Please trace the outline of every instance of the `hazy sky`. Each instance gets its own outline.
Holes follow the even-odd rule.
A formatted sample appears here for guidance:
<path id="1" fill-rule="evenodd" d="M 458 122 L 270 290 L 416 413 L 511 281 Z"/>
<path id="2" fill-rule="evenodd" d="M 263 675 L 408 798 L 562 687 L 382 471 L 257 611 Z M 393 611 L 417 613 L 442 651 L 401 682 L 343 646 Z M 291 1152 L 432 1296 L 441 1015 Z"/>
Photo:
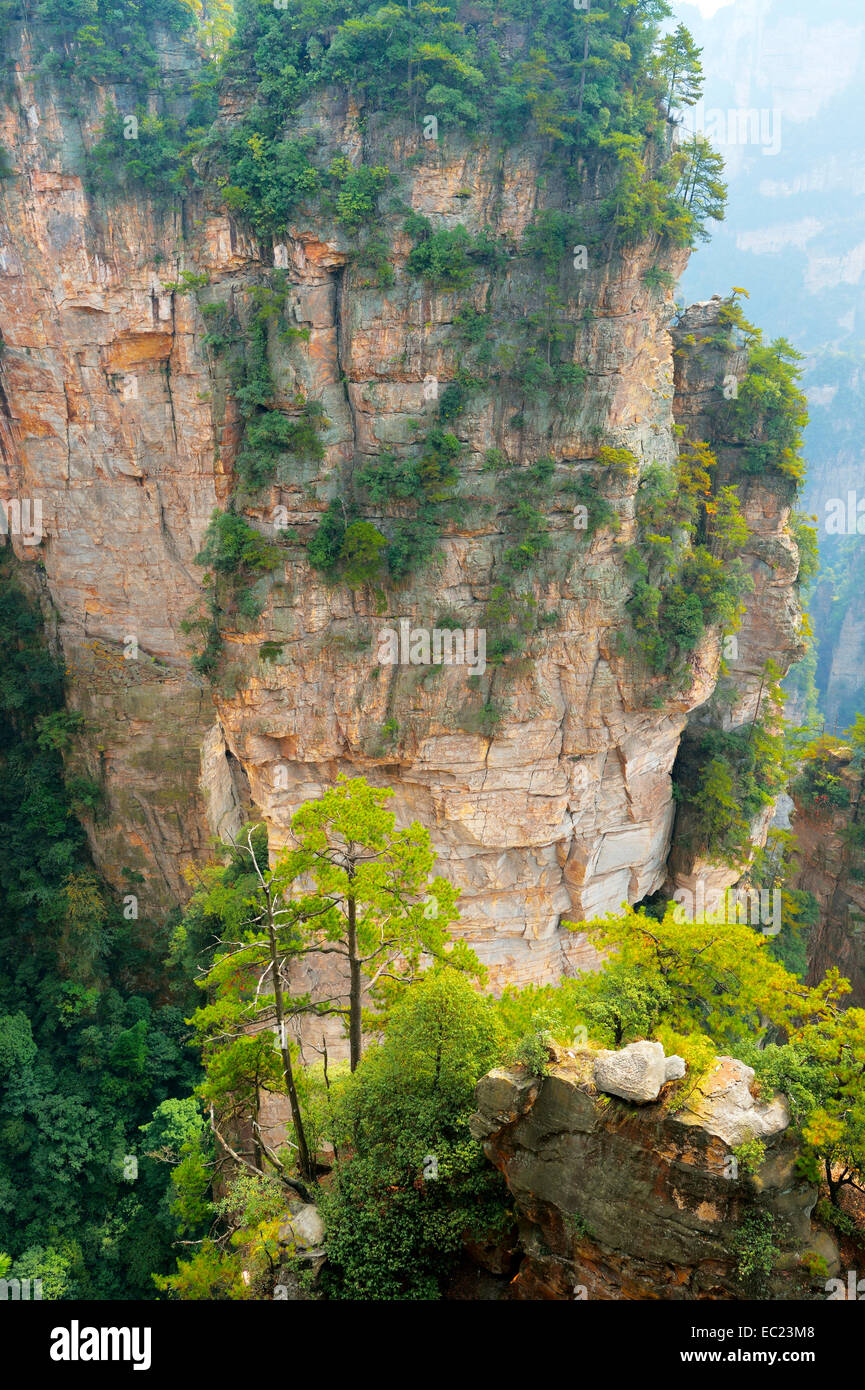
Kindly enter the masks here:
<path id="1" fill-rule="evenodd" d="M 689 3 L 695 6 L 707 18 L 712 17 L 717 11 L 726 6 L 734 3 L 734 0 L 685 0 L 685 3 Z"/>

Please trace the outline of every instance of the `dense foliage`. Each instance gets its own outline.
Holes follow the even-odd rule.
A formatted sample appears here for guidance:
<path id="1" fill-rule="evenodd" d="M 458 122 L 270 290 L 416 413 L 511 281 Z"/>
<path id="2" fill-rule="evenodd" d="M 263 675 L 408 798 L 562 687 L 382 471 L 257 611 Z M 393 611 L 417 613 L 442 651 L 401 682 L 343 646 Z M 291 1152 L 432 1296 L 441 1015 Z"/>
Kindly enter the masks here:
<path id="1" fill-rule="evenodd" d="M 34 26 L 43 71 L 60 73 L 65 78 L 99 83 L 122 82 L 145 88 L 159 79 L 158 47 L 160 38 L 187 36 L 193 27 L 192 9 L 182 0 L 124 0 L 121 6 L 111 0 L 33 0 L 32 4 L 18 0 L 0 0 L 0 37 L 7 38 L 13 24 L 26 17 Z"/>
<path id="2" fill-rule="evenodd" d="M 699 443 L 681 447 L 675 474 L 653 465 L 642 476 L 636 502 L 637 543 L 625 556 L 635 583 L 628 610 L 649 670 L 679 683 L 690 678 L 687 660 L 710 627 L 730 634 L 738 625 L 743 598 L 750 584 L 739 555 L 749 535 L 735 485 L 719 485 L 717 460 L 706 444 Z"/>
<path id="3" fill-rule="evenodd" d="M 395 1008 L 382 1045 L 369 1051 L 337 1102 L 333 1137 L 345 1157 L 336 1170 L 336 1181 L 321 1201 L 327 1227 L 328 1264 L 325 1287 L 329 1297 L 341 1299 L 426 1299 L 440 1297 L 468 1239 L 483 1240 L 498 1237 L 509 1224 L 508 1195 L 502 1178 L 485 1159 L 481 1145 L 467 1132 L 477 1080 L 503 1055 L 503 1035 L 493 1001 L 480 996 L 465 978 L 446 968 L 430 974 Z"/>
<path id="4" fill-rule="evenodd" d="M 849 808 L 851 801 L 850 785 L 843 776 L 847 760 L 838 754 L 844 750 L 837 737 L 822 735 L 804 751 L 801 767 L 792 787 L 793 794 L 802 804 L 807 814 L 818 817 L 831 815 L 834 810 Z"/>
<path id="5" fill-rule="evenodd" d="M 421 960 L 447 962 L 451 968 L 482 974 L 478 961 L 464 944 L 451 941 L 448 926 L 456 917 L 456 892 L 444 879 L 428 877 L 435 861 L 427 832 L 417 822 L 399 831 L 385 804 L 392 792 L 369 787 L 362 779 L 341 779 L 319 799 L 300 808 L 292 819 L 292 844 L 269 868 L 264 827 L 247 827 L 228 853 L 228 863 L 204 870 L 175 939 L 175 950 L 185 954 L 191 928 L 196 937 L 203 920 L 213 933 L 197 963 L 197 982 L 209 998 L 191 1019 L 205 1056 L 206 1076 L 201 1095 L 228 1115 L 232 1125 L 256 1129 L 262 1090 L 288 1096 L 302 1178 L 312 1181 L 314 1173 L 299 1104 L 292 1051 L 285 1030 L 301 1015 L 342 1018 L 349 1041 L 351 1070 L 360 1063 L 365 1006 L 367 1026 L 380 1028 L 387 1009 L 419 972 Z M 295 988 L 296 969 L 310 957 L 334 977 L 332 990 L 313 997 Z M 281 1061 L 272 1050 L 268 1033 L 258 1031 L 262 1023 L 273 1024 L 281 1038 Z"/>
<path id="6" fill-rule="evenodd" d="M 504 1235 L 512 1221 L 506 1192 L 468 1132 L 475 1082 L 491 1066 L 509 1059 L 544 1075 L 552 1042 L 617 1048 L 640 1038 L 655 1038 L 687 1060 L 687 1075 L 664 1095 L 672 1109 L 682 1106 L 718 1054 L 736 1055 L 755 1067 L 761 1089 L 786 1091 L 801 1138 L 800 1168 L 825 1185 L 836 1207 L 843 1188 L 865 1182 L 865 1133 L 861 1081 L 865 1065 L 865 1012 L 841 1007 L 848 986 L 833 971 L 818 988 L 810 988 L 773 956 L 770 941 L 746 924 L 681 921 L 673 906 L 659 915 L 630 911 L 580 927 L 604 953 L 604 967 L 551 986 L 508 989 L 499 1003 L 482 996 L 463 974 L 439 965 L 406 990 L 385 1020 L 383 1041 L 368 1047 L 357 1069 L 309 1067 L 303 1071 L 302 1108 L 316 1147 L 329 1141 L 333 1154 L 313 1195 L 325 1219 L 327 1261 L 317 1297 L 392 1300 L 441 1297 L 453 1276 L 466 1238 L 482 1242 Z M 277 1156 L 252 1148 L 229 1178 L 229 1197 L 214 1208 L 213 1236 L 162 1285 L 181 1298 L 268 1296 L 280 1259 L 275 1237 L 281 1198 L 266 1170 Z M 764 1219 L 757 1205 L 730 1252 L 747 1296 L 756 1296 L 774 1266 L 774 1246 L 756 1230 Z M 225 1114 L 230 1090 L 237 1096 L 240 1069 L 225 1065 L 225 1039 L 210 1053 L 205 1089 Z M 247 1099 L 278 1065 L 269 1033 L 249 1035 L 245 1047 L 259 1058 L 255 1069 L 245 1068 Z M 175 1172 L 175 1188 L 195 1212 L 207 1183 L 208 1164 Z M 758 1173 L 766 1154 L 757 1142 L 735 1150 L 743 1175 Z M 217 915 L 232 910 L 230 893 L 217 906 Z"/>
<path id="7" fill-rule="evenodd" d="M 18 582 L 9 558 L 0 563 L 0 1249 L 11 1257 L 13 1277 L 41 1276 L 44 1297 L 129 1298 L 150 1293 L 150 1272 L 170 1267 L 173 1227 L 160 1206 L 179 1147 L 164 1109 L 195 1080 L 195 1065 L 185 1045 L 182 995 L 172 1002 L 161 961 L 166 942 L 161 930 L 116 902 L 92 867 L 74 804 L 98 805 L 98 787 L 83 778 L 65 778 L 62 756 L 82 722 L 64 709 L 63 670 L 46 648 L 39 608 Z"/>
<path id="8" fill-rule="evenodd" d="M 746 291 L 736 287 L 721 307 L 716 332 L 698 341 L 692 336 L 683 338 L 682 348 L 695 348 L 698 356 L 703 349 L 742 350 L 747 351 L 747 372 L 733 395 L 725 391 L 725 402 L 719 421 L 720 435 L 726 443 L 738 445 L 741 453 L 736 470 L 744 476 L 760 476 L 780 491 L 787 501 L 795 499 L 804 478 L 805 466 L 802 456 L 803 432 L 808 420 L 807 399 L 800 386 L 802 357 L 784 337 L 766 343 L 761 331 L 745 317 L 740 301 Z"/>
<path id="9" fill-rule="evenodd" d="M 225 190 L 235 210 L 243 211 L 260 231 L 281 232 L 293 204 L 316 192 L 319 180 L 308 154 L 288 132 L 309 98 L 330 84 L 349 88 L 363 113 L 377 111 L 418 124 L 431 115 L 447 130 L 491 131 L 504 142 L 529 137 L 541 141 L 580 178 L 575 159 L 589 157 L 615 169 L 607 210 L 625 235 L 666 234 L 681 242 L 697 234 L 694 186 L 705 181 L 689 150 L 671 152 L 667 112 L 696 101 L 700 72 L 697 52 L 685 42 L 658 44 L 659 22 L 671 12 L 665 0 L 612 0 L 602 10 L 579 12 L 547 0 L 533 5 L 529 13 L 514 0 L 483 0 L 469 8 L 457 3 L 382 6 L 369 0 L 320 0 L 282 10 L 241 0 L 225 66 L 229 84 L 255 97 L 250 113 L 232 130 Z M 719 184 L 709 216 L 723 216 L 723 189 Z M 370 186 L 373 172 L 361 168 L 352 176 Z"/>
<path id="10" fill-rule="evenodd" d="M 752 830 L 760 814 L 768 810 L 789 779 L 791 762 L 781 714 L 785 697 L 778 683 L 779 670 L 770 660 L 764 670 L 757 714 L 750 722 L 731 729 L 697 724 L 683 735 L 673 774 L 674 794 L 678 802 L 682 840 L 694 852 L 741 868 L 753 851 Z"/>

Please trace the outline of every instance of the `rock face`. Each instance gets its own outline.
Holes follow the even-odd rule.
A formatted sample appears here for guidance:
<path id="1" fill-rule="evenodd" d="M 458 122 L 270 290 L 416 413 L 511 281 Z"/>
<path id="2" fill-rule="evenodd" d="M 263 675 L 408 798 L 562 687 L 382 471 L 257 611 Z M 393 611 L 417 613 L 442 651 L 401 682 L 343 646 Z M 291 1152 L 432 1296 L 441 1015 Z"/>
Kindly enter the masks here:
<path id="1" fill-rule="evenodd" d="M 851 723 L 863 706 L 863 668 L 865 664 L 865 618 L 856 598 L 850 598 L 834 643 L 834 623 L 830 633 L 827 653 L 821 652 L 821 674 L 825 673 L 826 705 L 827 716 L 835 726 L 842 729 Z M 850 563 L 849 594 L 861 595 L 865 572 L 862 556 L 858 552 Z M 829 603 L 834 602 L 836 596 L 830 595 Z"/>
<path id="2" fill-rule="evenodd" d="M 630 586 L 623 557 L 634 536 L 634 500 L 643 467 L 675 460 L 677 418 L 702 430 L 715 384 L 700 364 L 673 377 L 672 294 L 645 283 L 659 255 L 655 246 L 596 256 L 559 286 L 586 379 L 579 401 L 563 411 L 537 397 L 516 415 L 507 391 L 481 393 L 454 425 L 462 445 L 459 519 L 448 525 L 437 562 L 387 596 L 323 584 L 299 546 L 286 546 L 284 568 L 261 585 L 262 617 L 226 635 L 224 677 L 213 692 L 195 673 L 182 623 L 201 600 L 201 572 L 194 564 L 210 514 L 229 496 L 240 435 L 237 409 L 220 366 L 205 345 L 204 305 L 225 302 L 242 318 L 275 264 L 290 271 L 289 335 L 270 334 L 269 352 L 279 408 L 290 414 L 298 397 L 320 400 L 326 413 L 324 452 L 246 507 L 248 520 L 272 536 L 278 507 L 301 538 L 308 540 L 353 463 L 409 447 L 417 422 L 435 420 L 423 383 L 452 381 L 461 362 L 450 328 L 465 295 L 432 290 L 405 269 L 410 243 L 396 220 L 389 224 L 395 281 L 382 290 L 352 264 L 344 231 L 301 214 L 282 244 L 260 247 L 222 209 L 194 196 L 167 213 L 140 199 L 106 203 L 89 199 L 82 184 L 82 142 L 91 142 L 105 92 L 75 111 L 36 75 L 23 37 L 14 90 L 0 132 L 17 174 L 2 184 L 0 315 L 3 333 L 0 497 L 39 500 L 46 534 L 38 547 L 12 537 L 19 555 L 42 573 L 69 673 L 70 701 L 90 722 L 75 762 L 104 787 L 105 813 L 89 827 L 98 863 L 118 886 L 127 870 L 143 876 L 144 908 L 157 911 L 183 896 L 182 862 L 205 854 L 208 835 L 236 827 L 251 802 L 268 823 L 273 848 L 285 843 L 293 810 L 344 772 L 393 788 L 398 823 L 417 818 L 430 829 L 442 870 L 462 889 L 463 932 L 490 967 L 490 983 L 552 980 L 594 960 L 585 938 L 560 927 L 642 899 L 664 882 L 674 812 L 670 775 L 689 712 L 707 702 L 718 676 L 718 640 L 696 653 L 689 689 L 671 696 L 622 644 Z M 640 467 L 613 498 L 620 526 L 579 537 L 568 504 L 550 506 L 553 563 L 536 585 L 536 603 L 553 618 L 534 636 L 525 662 L 489 669 L 473 687 L 462 668 L 383 667 L 376 654 L 381 631 L 404 618 L 429 628 L 446 614 L 468 628 L 479 626 L 508 537 L 502 511 L 491 504 L 482 462 L 491 447 L 522 463 L 550 455 L 559 475 L 580 476 L 596 467 L 599 439 L 632 449 Z M 443 229 L 460 222 L 518 243 L 541 200 L 559 197 L 530 147 L 428 146 L 419 132 L 361 125 L 349 101 L 335 94 L 308 114 L 332 150 L 394 168 L 394 195 Z M 795 552 L 778 499 L 754 485 L 746 498 L 758 582 L 743 636 L 740 717 L 755 706 L 758 668 L 767 650 L 781 661 L 793 642 Z M 468 297 L 479 310 L 492 294 L 525 319 L 538 308 L 539 284 L 506 267 L 495 284 L 482 273 Z M 200 296 L 169 288 L 185 270 L 210 279 Z M 710 322 L 718 303 L 693 310 L 687 324 Z M 584 190 L 590 218 L 603 190 Z M 674 252 L 666 269 L 678 273 L 685 253 Z"/>
<path id="3" fill-rule="evenodd" d="M 98 778 L 105 792 L 105 814 L 90 828 L 97 857 L 108 878 L 120 885 L 124 869 L 144 876 L 143 910 L 163 911 L 185 894 L 182 861 L 206 854 L 209 828 L 199 781 L 201 748 L 217 717 L 208 693 L 192 675 L 180 622 L 200 591 L 201 575 L 193 563 L 209 515 L 226 491 L 226 480 L 216 465 L 206 382 L 189 303 L 162 290 L 178 260 L 179 221 L 159 218 L 145 200 L 118 205 L 109 216 L 99 216 L 82 188 L 82 126 L 65 93 L 33 81 L 29 34 L 24 31 L 15 87 L 0 108 L 0 137 L 17 173 L 0 186 L 0 320 L 4 343 L 0 404 L 0 497 L 33 499 L 42 505 L 44 539 L 39 547 L 11 538 L 22 559 L 43 571 L 46 595 L 57 610 L 59 639 L 69 675 L 70 703 L 89 720 L 89 742 L 79 750 L 77 770 Z M 85 128 L 92 139 L 106 92 L 87 105 Z M 201 241 L 217 256 L 219 232 L 208 224 Z"/>
<path id="4" fill-rule="evenodd" d="M 851 767 L 853 751 L 839 742 L 828 757 L 828 769 L 849 793 L 850 805 L 843 808 L 819 805 L 796 794 L 792 824 L 797 846 L 797 869 L 791 887 L 813 893 L 819 908 L 819 919 L 808 934 L 808 983 L 814 985 L 824 978 L 826 971 L 834 966 L 851 984 L 851 993 L 843 997 L 842 1006 L 865 1007 L 865 871 L 862 849 L 851 846 L 846 835 L 860 817 L 859 805 L 862 795 L 862 773 Z"/>
<path id="5" fill-rule="evenodd" d="M 545 1079 L 528 1077 L 523 1070 L 495 1070 L 480 1081 L 472 1130 L 507 1181 L 514 1198 L 524 1257 L 515 1285 L 516 1296 L 529 1299 L 672 1299 L 801 1298 L 826 1296 L 820 1289 L 812 1294 L 799 1256 L 818 1249 L 834 1270 L 838 1248 L 810 1223 L 817 1192 L 795 1172 L 796 1143 L 788 1129 L 789 1113 L 783 1096 L 756 1099 L 750 1090 L 754 1072 L 735 1059 L 718 1057 L 715 1069 L 679 1110 L 670 1111 L 663 1101 L 637 1106 L 598 1095 L 591 1081 L 595 1054 L 561 1054 Z M 770 1224 L 774 1267 L 760 1289 L 738 1272 L 737 1240 L 766 1220 Z M 766 1157 L 752 1178 L 738 1168 L 731 1148 L 754 1136 L 763 1139 Z"/>
<path id="6" fill-rule="evenodd" d="M 754 1070 L 734 1058 L 719 1058 L 719 1064 L 708 1080 L 699 1084 L 679 1117 L 681 1123 L 699 1125 L 705 1130 L 723 1140 L 729 1147 L 734 1148 L 754 1138 L 764 1139 L 785 1129 L 790 1124 L 790 1110 L 785 1097 L 778 1092 L 768 1101 L 756 1100 L 752 1091 L 755 1075 Z"/>
<path id="7" fill-rule="evenodd" d="M 800 604 L 795 586 L 799 568 L 799 550 L 788 528 L 792 506 L 782 487 L 761 476 L 746 475 L 741 468 L 743 444 L 726 433 L 716 402 L 726 383 L 743 380 L 748 356 L 744 348 L 729 352 L 711 341 L 717 329 L 720 301 L 714 300 L 687 308 L 672 333 L 676 347 L 676 417 L 689 439 L 708 441 L 718 460 L 718 486 L 735 482 L 750 534 L 741 558 L 753 584 L 739 628 L 724 653 L 728 674 L 724 701 L 709 699 L 691 710 L 680 744 L 680 757 L 687 758 L 691 738 L 708 725 L 728 731 L 751 723 L 759 714 L 765 687 L 765 664 L 771 659 L 784 673 L 805 654 Z M 705 859 L 688 847 L 688 824 L 681 819 L 674 827 L 666 889 L 670 896 L 679 888 L 694 896 L 721 893 L 741 879 L 742 868 Z M 753 845 L 764 845 L 774 812 L 770 806 L 750 828 Z"/>
<path id="8" fill-rule="evenodd" d="M 324 1245 L 325 1224 L 315 1204 L 289 1200 L 290 1216 L 280 1224 L 278 1234 L 278 1258 L 271 1297 L 278 1301 L 310 1301 L 318 1296 L 314 1288 L 326 1260 Z"/>
<path id="9" fill-rule="evenodd" d="M 799 566 L 798 548 L 788 528 L 792 503 L 785 498 L 784 488 L 765 475 L 748 475 L 740 465 L 746 446 L 740 438 L 730 434 L 717 405 L 719 395 L 745 376 L 748 352 L 743 348 L 724 349 L 712 340 L 718 329 L 721 301 L 716 299 L 691 306 L 682 314 L 672 333 L 675 349 L 675 414 L 688 439 L 709 442 L 718 460 L 719 485 L 735 481 L 750 534 L 742 556 L 753 583 L 733 650 L 724 657 L 734 682 L 733 698 L 717 721 L 727 730 L 752 720 L 759 709 L 766 660 L 772 658 L 783 669 L 803 655 L 802 614 L 794 586 Z M 715 714 L 701 707 L 690 716 L 694 723 Z"/>

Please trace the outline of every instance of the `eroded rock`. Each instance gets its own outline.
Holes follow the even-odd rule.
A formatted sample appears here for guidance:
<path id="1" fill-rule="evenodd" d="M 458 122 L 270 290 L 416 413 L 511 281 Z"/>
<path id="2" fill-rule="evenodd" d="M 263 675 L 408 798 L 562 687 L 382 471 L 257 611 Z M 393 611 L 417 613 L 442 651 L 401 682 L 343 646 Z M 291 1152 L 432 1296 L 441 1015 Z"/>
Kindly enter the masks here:
<path id="1" fill-rule="evenodd" d="M 679 1123 L 699 1125 L 707 1132 L 718 1136 L 732 1148 L 752 1138 L 762 1138 L 782 1132 L 790 1124 L 790 1112 L 787 1100 L 781 1093 L 776 1093 L 768 1101 L 755 1098 L 752 1090 L 755 1074 L 752 1068 L 738 1060 L 728 1057 L 719 1057 L 714 1071 L 696 1087 L 687 1104 L 678 1114 Z"/>
<path id="2" fill-rule="evenodd" d="M 838 1251 L 831 1235 L 814 1228 L 810 1219 L 818 1192 L 797 1170 L 798 1141 L 787 1125 L 787 1107 L 783 1097 L 756 1099 L 750 1093 L 751 1070 L 735 1059 L 722 1057 L 686 1110 L 671 1111 L 661 1102 L 634 1104 L 597 1095 L 592 1082 L 593 1054 L 583 1052 L 560 1060 L 535 1087 L 529 1086 L 523 1069 L 499 1070 L 479 1082 L 473 1132 L 484 1138 L 484 1150 L 504 1175 L 514 1199 L 524 1257 L 513 1289 L 520 1298 L 571 1299 L 580 1285 L 591 1299 L 670 1299 L 805 1298 L 826 1296 L 813 1283 L 800 1256 L 817 1249 L 832 1267 Z M 772 1272 L 760 1290 L 744 1284 L 735 1245 L 744 1223 L 767 1216 L 779 1255 Z M 731 1161 L 731 1145 L 756 1134 L 764 1140 L 765 1158 L 754 1177 L 742 1172 Z M 673 1060 L 652 1055 L 656 1078 Z"/>
<path id="3" fill-rule="evenodd" d="M 594 1081 L 599 1090 L 639 1104 L 656 1100 L 666 1079 L 666 1061 L 663 1046 L 660 1042 L 640 1041 L 628 1045 L 619 1051 L 601 1051 L 598 1055 L 594 1067 Z"/>
<path id="4" fill-rule="evenodd" d="M 441 871 L 461 889 L 462 933 L 488 966 L 491 986 L 551 981 L 597 962 L 587 939 L 561 925 L 614 911 L 655 891 L 664 882 L 674 810 L 670 777 L 688 712 L 705 705 L 717 682 L 721 648 L 714 632 L 694 652 L 685 690 L 649 674 L 630 632 L 627 607 L 634 585 L 623 557 L 633 543 L 639 478 L 650 465 L 674 466 L 680 420 L 702 440 L 725 363 L 700 364 L 683 341 L 674 373 L 671 291 L 649 288 L 657 245 L 622 246 L 568 281 L 564 314 L 575 326 L 574 357 L 587 374 L 579 399 L 565 410 L 537 394 L 520 425 L 508 390 L 479 391 L 458 419 L 460 506 L 441 536 L 441 560 L 387 593 L 327 585 L 309 565 L 304 544 L 287 548 L 280 571 L 260 579 L 261 621 L 226 632 L 220 688 L 214 692 L 196 674 L 184 621 L 203 599 L 197 555 L 210 517 L 230 496 L 243 423 L 224 371 L 207 348 L 203 307 L 229 300 L 241 320 L 275 263 L 290 272 L 289 335 L 273 333 L 270 347 L 276 407 L 290 416 L 299 397 L 323 402 L 322 460 L 297 461 L 244 510 L 254 526 L 272 536 L 276 508 L 305 543 L 354 466 L 387 451 L 414 457 L 417 419 L 428 429 L 439 417 L 424 391 L 428 376 L 445 388 L 464 363 L 453 325 L 460 297 L 431 289 L 407 270 L 408 237 L 382 214 L 395 280 L 385 291 L 356 269 L 345 228 L 303 209 L 271 254 L 220 206 L 191 191 L 185 201 L 184 236 L 141 195 L 94 202 L 87 191 L 80 151 L 95 138 L 104 113 L 104 92 L 72 111 L 34 71 L 24 40 L 13 59 L 0 137 L 21 177 L 5 182 L 0 238 L 0 316 L 4 328 L 1 496 L 39 500 L 46 516 L 43 546 L 15 545 L 24 563 L 42 562 L 69 679 L 70 702 L 89 722 L 76 771 L 100 778 L 106 814 L 88 826 L 98 866 L 119 889 L 129 868 L 142 874 L 142 911 L 159 912 L 189 892 L 179 865 L 209 854 L 208 814 L 224 829 L 236 819 L 233 790 L 211 758 L 214 725 L 244 774 L 275 851 L 285 844 L 293 811 L 345 772 L 391 788 L 398 824 L 417 819 L 430 828 Z M 495 446 L 522 465 L 549 454 L 562 484 L 597 474 L 601 438 L 632 450 L 636 473 L 610 494 L 618 525 L 581 536 L 564 492 L 547 508 L 552 566 L 539 582 L 537 601 L 556 620 L 537 629 L 529 659 L 501 685 L 470 688 L 463 669 L 382 668 L 377 634 L 403 617 L 428 629 L 443 613 L 480 628 L 509 535 L 508 504 L 490 507 L 485 455 Z M 329 92 L 298 116 L 335 152 L 398 170 L 400 199 L 441 226 L 453 226 L 459 191 L 472 189 L 458 220 L 518 245 L 538 208 L 562 206 L 571 195 L 544 166 L 543 145 L 449 140 L 446 151 L 380 122 L 361 125 L 357 111 Z M 782 565 L 752 562 L 758 588 L 739 632 L 751 711 L 766 651 L 785 664 L 795 615 L 795 546 L 787 534 L 787 511 L 752 479 L 746 506 L 762 545 L 780 544 Z M 469 297 L 477 309 L 497 299 L 518 320 L 538 312 L 541 282 L 511 263 L 491 277 L 480 270 Z M 200 296 L 166 289 L 186 269 L 210 277 Z M 711 338 L 720 300 L 692 314 L 699 339 Z M 590 223 L 607 193 L 591 181 L 579 193 Z M 668 250 L 662 268 L 677 279 L 688 252 Z M 123 658 L 129 634 L 145 655 L 134 663 Z M 335 1057 L 345 1045 L 336 1025 L 327 1039 Z M 280 648 L 275 660 L 259 659 L 264 641 Z M 390 721 L 400 730 L 393 743 L 381 738 Z M 495 732 L 483 725 L 493 695 Z"/>

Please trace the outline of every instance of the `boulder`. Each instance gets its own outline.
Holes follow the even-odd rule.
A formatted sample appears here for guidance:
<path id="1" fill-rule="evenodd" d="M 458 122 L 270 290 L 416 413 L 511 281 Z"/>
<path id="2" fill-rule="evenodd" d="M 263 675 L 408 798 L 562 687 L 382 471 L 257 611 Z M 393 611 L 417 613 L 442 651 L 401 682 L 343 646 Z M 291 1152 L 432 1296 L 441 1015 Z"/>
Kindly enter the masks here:
<path id="1" fill-rule="evenodd" d="M 473 1138 L 482 1139 L 501 1128 L 503 1124 L 512 1122 L 529 1107 L 537 1092 L 538 1082 L 537 1078 L 504 1068 L 496 1068 L 481 1079 L 478 1088 L 478 1111 L 469 1118 L 469 1129 Z"/>
<path id="2" fill-rule="evenodd" d="M 598 1090 L 638 1104 L 644 1104 L 656 1100 L 665 1081 L 684 1076 L 685 1066 L 683 1059 L 677 1057 L 665 1058 L 663 1046 L 660 1042 L 640 1041 L 628 1045 L 619 1051 L 603 1051 L 598 1054 L 594 1067 L 594 1081 Z"/>
<path id="3" fill-rule="evenodd" d="M 686 1064 L 683 1058 L 675 1054 L 665 1059 L 665 1082 L 676 1080 L 683 1079 L 686 1073 Z"/>
<path id="4" fill-rule="evenodd" d="M 279 1240 L 281 1244 L 293 1247 L 298 1254 L 318 1254 L 324 1242 L 325 1234 L 325 1224 L 315 1204 L 300 1204 L 287 1221 L 281 1224 L 279 1231 Z"/>

